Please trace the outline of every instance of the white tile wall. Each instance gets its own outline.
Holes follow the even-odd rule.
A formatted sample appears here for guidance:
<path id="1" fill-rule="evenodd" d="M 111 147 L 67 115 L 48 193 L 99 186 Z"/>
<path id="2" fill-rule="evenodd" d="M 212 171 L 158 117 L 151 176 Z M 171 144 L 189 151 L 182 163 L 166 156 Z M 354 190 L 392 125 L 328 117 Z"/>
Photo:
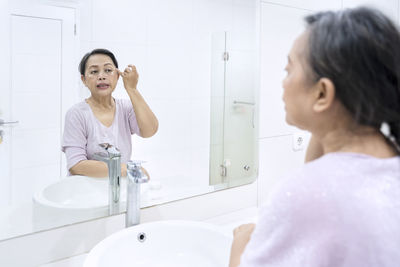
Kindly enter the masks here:
<path id="1" fill-rule="evenodd" d="M 157 115 L 159 122 L 159 128 L 157 133 L 150 139 L 144 139 L 136 140 L 138 149 L 142 142 L 146 142 L 146 147 L 140 150 L 150 156 L 150 155 L 162 150 L 168 150 L 172 152 L 176 149 L 181 149 L 186 148 L 191 145 L 190 139 L 191 131 L 190 127 L 191 123 L 191 110 L 192 110 L 190 98 L 178 98 L 174 99 L 155 99 L 151 100 L 153 112 Z M 202 125 L 198 125 L 200 128 Z"/>
<path id="2" fill-rule="evenodd" d="M 290 7 L 281 6 L 273 4 L 262 3 L 261 8 L 262 19 L 261 20 L 261 77 L 260 100 L 260 138 L 290 134 L 297 130 L 286 124 L 284 106 L 282 99 L 283 88 L 282 87 L 282 81 L 285 74 L 284 69 L 287 62 L 287 56 L 294 40 L 304 29 L 303 17 L 310 13 L 304 10 Z"/>
<path id="3" fill-rule="evenodd" d="M 247 7 L 240 5 L 235 5 L 233 8 L 233 21 L 231 34 L 234 39 L 230 42 L 232 45 L 229 49 L 236 50 L 241 50 L 245 49 L 254 51 L 256 32 L 256 20 L 251 19 L 255 17 L 256 9 L 252 6 Z M 248 1 L 251 2 L 256 2 L 254 1 Z"/>
<path id="4" fill-rule="evenodd" d="M 261 0 L 262 2 L 267 3 L 272 3 L 287 6 L 304 9 L 313 10 L 323 10 L 340 9 L 341 7 L 341 0 L 330 1 L 308 0 Z"/>
<path id="5" fill-rule="evenodd" d="M 102 0 L 98 1 L 93 1 L 92 10 L 93 8 L 92 16 L 86 19 L 91 19 L 93 35 L 91 41 L 99 41 L 112 40 L 115 42 L 131 42 L 137 45 L 145 45 L 147 37 L 148 17 L 149 11 L 147 1 L 135 0 L 130 1 L 118 0 L 111 2 Z M 82 20 L 82 23 L 87 23 L 86 20 Z M 112 6 L 112 11 L 109 10 Z"/>
<path id="6" fill-rule="evenodd" d="M 147 85 L 146 94 L 148 91 L 148 96 L 153 97 L 169 99 L 179 99 L 191 97 L 192 88 L 191 83 L 192 72 L 204 73 L 203 71 L 196 68 L 192 60 L 192 48 L 188 45 L 175 44 L 177 45 L 166 45 L 148 46 L 147 73 L 152 76 L 147 77 L 146 85 Z"/>
<path id="7" fill-rule="evenodd" d="M 202 179 L 199 177 L 209 177 L 209 171 L 210 173 L 209 167 L 210 163 L 209 162 L 210 149 L 209 145 L 204 147 L 196 148 L 191 149 L 191 175 L 194 179 L 199 181 L 199 185 L 203 185 L 205 186 L 209 185 L 209 183 L 208 179 Z"/>
<path id="8" fill-rule="evenodd" d="M 398 15 L 399 1 L 397 0 L 383 0 L 385 1 L 379 0 L 343 0 L 343 7 L 345 8 L 358 7 L 356 6 L 364 5 L 380 9 L 383 12 L 390 17 L 393 21 L 397 22 L 398 20 Z"/>
<path id="9" fill-rule="evenodd" d="M 193 16 L 195 12 L 192 1 L 180 0 L 173 0 L 169 1 L 159 0 L 151 0 L 147 1 L 149 9 L 148 24 L 148 44 L 161 46 L 181 44 L 182 45 L 191 43 L 194 32 L 193 31 Z M 168 12 L 164 11 L 168 10 Z"/>
<path id="10" fill-rule="evenodd" d="M 193 72 L 194 73 L 200 72 L 205 74 L 203 75 L 192 75 L 191 80 L 191 86 L 192 88 L 191 93 L 191 97 L 196 98 L 210 98 L 211 94 L 211 56 L 212 52 L 211 47 L 211 34 L 206 34 L 198 33 L 194 38 L 193 45 L 192 58 L 193 66 L 192 64 Z M 216 32 L 222 32 L 219 28 Z"/>
<path id="11" fill-rule="evenodd" d="M 191 130 L 190 137 L 189 141 L 192 147 L 199 147 L 204 148 L 209 147 L 210 143 L 210 131 L 211 133 L 210 124 L 210 108 L 211 102 L 209 97 L 205 98 L 199 98 L 193 99 L 190 104 L 191 106 L 190 121 L 191 119 L 190 125 L 188 125 Z"/>
<path id="12" fill-rule="evenodd" d="M 95 0 L 81 0 L 79 5 L 78 8 L 77 17 L 76 19 L 79 26 L 76 30 L 80 40 L 80 48 L 82 49 L 82 43 L 85 42 L 89 42 L 91 41 L 93 37 L 92 26 L 92 20 L 89 18 L 92 18 L 93 6 L 93 1 Z M 86 49 L 82 50 L 84 51 L 89 51 Z M 83 19 L 83 24 L 82 22 Z"/>
<path id="13" fill-rule="evenodd" d="M 232 0 L 193 0 L 193 9 L 195 10 L 193 18 L 194 22 L 194 31 L 204 34 L 209 35 L 210 32 L 217 31 L 223 31 L 232 29 L 232 23 L 233 17 L 232 8 L 233 10 Z"/>

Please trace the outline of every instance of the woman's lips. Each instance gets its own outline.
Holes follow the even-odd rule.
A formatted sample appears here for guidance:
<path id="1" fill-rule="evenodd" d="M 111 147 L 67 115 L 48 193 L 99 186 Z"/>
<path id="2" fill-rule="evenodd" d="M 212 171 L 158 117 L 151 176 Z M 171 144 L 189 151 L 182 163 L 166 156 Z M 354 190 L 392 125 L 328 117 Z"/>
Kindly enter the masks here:
<path id="1" fill-rule="evenodd" d="M 110 88 L 109 87 L 109 85 L 108 84 L 100 83 L 102 84 L 97 84 L 96 86 L 97 88 L 102 90 Z"/>

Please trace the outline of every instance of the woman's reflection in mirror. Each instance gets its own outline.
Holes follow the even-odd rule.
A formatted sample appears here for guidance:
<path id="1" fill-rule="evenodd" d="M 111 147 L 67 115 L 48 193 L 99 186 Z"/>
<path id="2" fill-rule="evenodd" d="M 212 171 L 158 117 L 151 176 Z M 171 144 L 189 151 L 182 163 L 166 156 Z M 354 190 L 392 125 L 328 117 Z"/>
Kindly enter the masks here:
<path id="1" fill-rule="evenodd" d="M 387 267 L 398 266 L 400 261 L 400 158 L 399 154 L 400 134 L 400 36 L 398 28 L 382 13 L 374 9 L 361 7 L 333 12 L 322 12 L 306 17 L 307 29 L 295 41 L 289 54 L 286 70 L 287 74 L 283 82 L 283 98 L 288 123 L 312 133 L 305 165 L 275 186 L 266 204 L 261 210 L 257 225 L 243 225 L 235 230 L 231 253 L 230 266 L 253 267 L 262 266 L 287 267 L 302 266 L 315 267 L 319 266 L 334 267 L 376 266 Z"/>
<path id="2" fill-rule="evenodd" d="M 79 65 L 82 83 L 90 90 L 90 97 L 72 106 L 66 114 L 64 131 L 62 143 L 62 150 L 65 154 L 67 159 L 67 168 L 70 175 L 82 175 L 94 177 L 104 177 L 108 176 L 107 164 L 93 159 L 94 153 L 103 151 L 99 144 L 108 143 L 118 148 L 121 153 L 121 175 L 126 177 L 126 163 L 130 159 L 132 152 L 131 136 L 135 134 L 145 138 L 152 137 L 158 130 L 158 120 L 142 96 L 137 87 L 139 76 L 135 66 L 130 64 L 122 72 L 118 68 L 118 63 L 113 53 L 105 49 L 96 49 L 84 55 Z M 122 77 L 124 87 L 129 99 L 118 99 L 111 96 L 120 77 Z"/>

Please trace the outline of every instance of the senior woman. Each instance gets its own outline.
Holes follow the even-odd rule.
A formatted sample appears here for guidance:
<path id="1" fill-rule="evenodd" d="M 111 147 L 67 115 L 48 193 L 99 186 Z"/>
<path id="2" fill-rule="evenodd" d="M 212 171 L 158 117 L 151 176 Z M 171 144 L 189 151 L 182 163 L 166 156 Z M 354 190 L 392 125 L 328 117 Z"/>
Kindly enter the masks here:
<path id="1" fill-rule="evenodd" d="M 106 163 L 93 160 L 94 153 L 102 151 L 100 143 L 108 143 L 118 148 L 121 153 L 121 175 L 126 177 L 126 163 L 130 159 L 132 151 L 131 135 L 136 134 L 142 137 L 152 137 L 158 129 L 158 120 L 137 89 L 138 74 L 134 65 L 128 65 L 122 73 L 118 68 L 118 63 L 113 53 L 105 49 L 95 49 L 84 56 L 79 65 L 82 83 L 89 89 L 91 96 L 70 108 L 66 114 L 62 148 L 66 155 L 67 161 L 67 169 L 71 175 L 82 175 L 94 177 L 104 177 L 109 175 Z M 111 96 L 121 75 L 124 86 L 130 100 L 126 99 L 116 99 Z"/>
<path id="2" fill-rule="evenodd" d="M 263 266 L 286 267 L 306 266 L 311 267 L 388 267 L 399 266 L 400 258 L 400 158 L 399 154 L 400 132 L 400 34 L 395 25 L 379 11 L 367 8 L 358 8 L 332 12 L 323 12 L 306 17 L 307 29 L 296 39 L 288 56 L 287 75 L 282 83 L 287 123 L 312 132 L 312 137 L 304 166 L 283 180 L 274 190 L 261 212 L 257 225 L 243 225 L 234 230 L 230 266 L 253 267 Z"/>

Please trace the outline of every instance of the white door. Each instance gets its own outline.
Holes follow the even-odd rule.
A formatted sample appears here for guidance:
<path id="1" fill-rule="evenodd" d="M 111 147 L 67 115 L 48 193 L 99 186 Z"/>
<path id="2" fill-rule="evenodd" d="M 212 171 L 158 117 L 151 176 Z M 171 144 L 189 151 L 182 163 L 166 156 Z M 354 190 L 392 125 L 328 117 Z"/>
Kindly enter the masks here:
<path id="1" fill-rule="evenodd" d="M 23 7 L 7 6 L 7 14 L 1 14 L 7 16 L 6 27 L 1 28 L 1 34 L 6 37 L 2 45 L 9 53 L 9 57 L 6 56 L 1 69 L 7 77 L 0 87 L 0 118 L 4 121 L 18 121 L 18 124 L 6 124 L 0 125 L 0 129 L 3 134 L 0 146 L 0 205 L 8 206 L 31 201 L 34 192 L 45 185 L 56 181 L 65 174 L 63 156 L 60 150 L 65 111 L 75 100 L 74 94 L 76 82 L 73 77 L 76 69 L 74 58 L 75 49 L 74 24 L 74 10 L 69 8 L 56 7 L 41 5 L 25 6 Z"/>

